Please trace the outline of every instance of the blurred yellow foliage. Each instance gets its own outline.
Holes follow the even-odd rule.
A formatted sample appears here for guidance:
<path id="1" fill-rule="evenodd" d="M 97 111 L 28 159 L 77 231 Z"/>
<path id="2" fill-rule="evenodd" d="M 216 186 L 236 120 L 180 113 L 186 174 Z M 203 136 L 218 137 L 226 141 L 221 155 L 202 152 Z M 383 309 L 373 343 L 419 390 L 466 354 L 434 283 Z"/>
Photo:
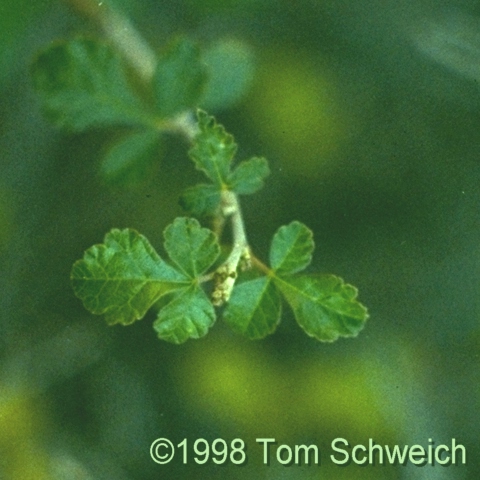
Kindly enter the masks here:
<path id="1" fill-rule="evenodd" d="M 335 78 L 328 70 L 327 63 L 319 59 L 314 66 L 311 58 L 290 49 L 280 47 L 265 57 L 259 64 L 255 86 L 247 105 L 251 119 L 260 133 L 261 138 L 270 143 L 272 148 L 283 152 L 279 158 L 282 162 L 281 166 L 291 173 L 304 176 L 316 171 L 338 147 L 344 137 L 346 128 L 346 120 L 341 110 Z"/>
<path id="2" fill-rule="evenodd" d="M 357 438 L 367 431 L 378 438 L 387 438 L 392 432 L 379 407 L 381 403 L 369 380 L 369 374 L 358 359 L 346 359 L 341 364 L 330 360 L 313 363 L 311 358 L 284 365 L 275 361 L 255 344 L 249 346 L 231 341 L 221 341 L 217 340 L 192 349 L 181 367 L 179 378 L 183 379 L 182 388 L 193 410 L 199 409 L 226 425 L 235 425 L 236 430 L 264 437 L 270 435 L 280 438 L 299 434 L 303 437 L 314 436 L 323 439 L 322 434 L 342 436 L 347 434 Z"/>
<path id="3" fill-rule="evenodd" d="M 2 393 L 0 397 L 0 456 L 1 460 L 0 471 L 10 480 L 50 480 L 49 469 L 49 459 L 47 453 L 42 447 L 42 435 L 43 417 L 34 401 L 22 392 L 12 392 L 7 388 L 2 388 Z"/>

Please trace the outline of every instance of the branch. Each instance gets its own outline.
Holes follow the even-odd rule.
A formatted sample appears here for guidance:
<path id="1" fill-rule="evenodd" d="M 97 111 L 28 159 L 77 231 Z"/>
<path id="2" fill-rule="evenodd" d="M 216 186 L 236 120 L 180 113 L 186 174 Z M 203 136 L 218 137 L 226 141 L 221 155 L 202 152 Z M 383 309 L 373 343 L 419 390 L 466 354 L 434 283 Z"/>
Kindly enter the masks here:
<path id="1" fill-rule="evenodd" d="M 157 63 L 156 54 L 131 23 L 128 18 L 106 5 L 103 1 L 87 0 L 63 0 L 66 4 L 98 25 L 102 30 L 104 34 L 139 76 L 141 80 L 147 83 L 151 82 L 154 75 Z M 159 124 L 160 130 L 183 134 L 190 143 L 198 131 L 192 112 L 186 111 L 169 120 Z"/>
<path id="2" fill-rule="evenodd" d="M 212 303 L 216 306 L 220 306 L 229 300 L 237 277 L 237 270 L 239 266 L 243 269 L 251 268 L 250 250 L 247 239 L 239 202 L 236 194 L 231 191 L 222 191 L 222 213 L 225 217 L 229 216 L 231 220 L 233 237 L 233 243 L 232 250 L 226 261 L 214 272 L 215 287 L 212 296 Z"/>
<path id="3" fill-rule="evenodd" d="M 162 127 L 162 131 L 177 133 L 183 135 L 191 143 L 199 131 L 198 125 L 195 120 L 193 112 L 189 110 L 181 113 L 170 120 L 166 121 Z"/>
<path id="4" fill-rule="evenodd" d="M 99 25 L 105 35 L 120 52 L 133 69 L 137 72 L 141 79 L 147 82 L 151 80 L 153 76 L 157 62 L 155 53 L 126 17 L 106 5 L 103 1 L 83 0 L 63 0 L 75 10 L 92 20 Z"/>
<path id="5" fill-rule="evenodd" d="M 107 6 L 103 1 L 87 0 L 62 0 L 75 10 L 98 24 L 106 36 L 119 51 L 132 68 L 136 71 L 140 78 L 147 83 L 151 81 L 154 75 L 157 62 L 155 53 L 126 17 Z M 231 218 L 233 238 L 233 247 L 227 259 L 213 274 L 215 286 L 212 296 L 212 303 L 216 306 L 220 306 L 229 300 L 236 280 L 238 268 L 246 269 L 251 267 L 251 255 L 246 236 L 244 224 L 239 202 L 237 196 L 232 191 L 223 191 L 222 196 L 222 216 Z M 191 111 L 186 111 L 177 116 L 162 123 L 160 127 L 163 131 L 169 131 L 183 134 L 191 143 L 199 131 Z M 209 280 L 211 276 L 205 276 L 201 282 Z"/>

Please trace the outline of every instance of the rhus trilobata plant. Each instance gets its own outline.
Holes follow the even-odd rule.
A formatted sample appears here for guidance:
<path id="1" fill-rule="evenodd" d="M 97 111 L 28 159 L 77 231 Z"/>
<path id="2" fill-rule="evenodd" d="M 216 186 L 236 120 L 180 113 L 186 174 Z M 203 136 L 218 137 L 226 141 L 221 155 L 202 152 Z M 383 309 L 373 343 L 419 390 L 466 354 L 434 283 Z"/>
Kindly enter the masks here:
<path id="1" fill-rule="evenodd" d="M 195 167 L 206 175 L 205 182 L 188 188 L 179 198 L 187 216 L 176 218 L 164 230 L 164 251 L 160 256 L 143 235 L 132 229 L 114 229 L 107 233 L 102 244 L 94 245 L 72 266 L 71 279 L 74 291 L 89 311 L 104 316 L 108 324 L 128 325 L 143 318 L 150 308 L 155 307 L 158 313 L 153 327 L 161 339 L 177 344 L 205 336 L 219 316 L 234 330 L 252 339 L 260 339 L 274 332 L 280 321 L 285 303 L 290 307 L 300 327 L 309 335 L 321 341 L 331 342 L 340 337 L 354 337 L 362 329 L 368 316 L 365 307 L 357 301 L 357 289 L 333 275 L 302 273 L 311 262 L 314 246 L 312 231 L 298 220 L 280 227 L 272 238 L 268 261 L 259 260 L 249 246 L 239 203 L 240 196 L 252 194 L 262 188 L 269 173 L 268 163 L 264 158 L 256 157 L 239 162 L 235 160 L 237 147 L 232 136 L 204 110 L 219 110 L 233 104 L 247 88 L 251 74 L 250 60 L 242 44 L 225 40 L 203 51 L 188 38 L 176 39 L 158 59 L 137 36 L 130 43 L 116 37 L 107 27 L 122 19 L 111 12 L 101 17 L 103 27 L 110 32 L 109 42 L 80 38 L 52 44 L 38 55 L 33 66 L 33 80 L 46 116 L 59 127 L 72 132 L 81 132 L 87 129 L 120 126 L 128 130 L 127 135 L 111 148 L 102 162 L 100 169 L 107 180 L 122 183 L 138 175 L 149 161 L 162 134 L 177 132 L 187 137 L 191 145 L 188 153 Z M 230 223 L 233 242 L 227 253 L 221 254 L 220 242 L 224 228 Z M 197 219 L 210 221 L 211 229 L 202 226 Z M 133 31 L 122 28 L 131 36 Z"/>

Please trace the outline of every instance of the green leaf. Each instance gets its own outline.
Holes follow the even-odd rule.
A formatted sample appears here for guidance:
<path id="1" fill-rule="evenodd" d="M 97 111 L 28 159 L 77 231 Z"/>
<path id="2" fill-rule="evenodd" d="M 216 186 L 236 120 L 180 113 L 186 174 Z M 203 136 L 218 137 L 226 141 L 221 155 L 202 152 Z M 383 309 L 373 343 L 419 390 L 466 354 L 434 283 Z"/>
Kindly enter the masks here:
<path id="1" fill-rule="evenodd" d="M 217 186 L 209 184 L 199 184 L 185 190 L 179 200 L 180 205 L 188 212 L 195 216 L 215 216 L 219 211 L 221 199 L 221 193 Z"/>
<path id="2" fill-rule="evenodd" d="M 298 323 L 307 334 L 321 341 L 328 342 L 334 341 L 340 337 L 354 337 L 361 331 L 368 317 L 367 309 L 356 300 L 357 292 L 355 287 L 344 283 L 342 279 L 332 275 L 321 276 L 275 277 L 274 282 L 284 296 L 291 307 Z"/>
<path id="3" fill-rule="evenodd" d="M 188 109 L 198 106 L 198 102 L 203 92 L 207 76 L 205 65 L 201 62 L 199 50 L 196 45 L 187 39 L 183 38 L 175 43 L 159 60 L 154 77 L 154 82 L 156 98 L 156 104 L 159 115 L 163 118 L 169 118 Z"/>
<path id="4" fill-rule="evenodd" d="M 76 132 L 95 127 L 105 127 L 114 125 L 145 126 L 154 127 L 156 122 L 154 118 L 135 94 L 127 81 L 121 59 L 115 51 L 105 44 L 85 39 L 77 39 L 64 43 L 57 43 L 47 49 L 37 57 L 32 70 L 34 86 L 39 94 L 46 114 L 57 126 Z"/>
<path id="5" fill-rule="evenodd" d="M 191 280 L 167 264 L 160 258 L 146 238 L 134 230 L 128 229 L 121 230 L 115 229 L 106 234 L 103 244 L 93 246 L 86 251 L 82 260 L 77 261 L 73 266 L 71 274 L 72 285 L 76 295 L 83 301 L 85 308 L 95 314 L 105 314 L 107 323 L 112 324 L 118 323 L 126 325 L 142 318 L 150 307 L 165 293 L 183 287 Z"/>
<path id="6" fill-rule="evenodd" d="M 233 330 L 243 334 L 251 339 L 260 339 L 274 332 L 280 320 L 281 312 L 281 299 L 277 290 L 269 277 L 261 277 L 250 281 L 247 281 L 235 286 L 228 304 L 224 312 L 224 320 L 230 325 Z"/>
<path id="7" fill-rule="evenodd" d="M 270 171 L 268 165 L 268 161 L 264 158 L 255 157 L 247 161 L 243 161 L 238 165 L 230 176 L 229 183 L 231 189 L 238 194 L 250 194 L 254 193 L 263 187 L 265 177 L 269 175 Z"/>
<path id="8" fill-rule="evenodd" d="M 201 227 L 198 221 L 192 218 L 178 217 L 165 230 L 164 235 L 165 239 L 164 246 L 170 258 L 180 269 L 183 273 L 192 279 L 196 278 L 203 273 L 213 264 L 220 254 L 220 249 L 216 236 L 211 230 Z"/>
<path id="9" fill-rule="evenodd" d="M 160 311 L 154 324 L 154 328 L 160 338 L 175 344 L 181 344 L 190 338 L 197 339 L 206 335 L 209 329 L 214 323 L 216 318 L 214 308 L 203 290 L 197 286 L 191 286 L 175 294 L 174 299 L 163 308 Z"/>
<path id="10" fill-rule="evenodd" d="M 232 136 L 225 131 L 224 127 L 216 123 L 214 118 L 200 109 L 197 114 L 199 131 L 194 140 L 194 144 L 189 153 L 197 168 L 205 173 L 220 189 L 225 188 L 230 174 L 230 166 L 233 158 L 236 152 L 237 147 Z"/>
<path id="11" fill-rule="evenodd" d="M 270 264 L 273 270 L 278 274 L 290 274 L 295 273 L 304 269 L 310 264 L 314 247 L 313 234 L 311 230 L 302 223 L 297 221 L 293 221 L 289 225 L 280 227 L 274 235 L 270 251 Z"/>
<path id="12" fill-rule="evenodd" d="M 213 204 L 217 208 L 222 191 L 231 190 L 238 194 L 252 194 L 263 186 L 264 178 L 270 173 L 267 160 L 258 156 L 242 162 L 231 172 L 231 166 L 237 147 L 232 136 L 225 131 L 224 127 L 216 123 L 215 118 L 199 109 L 197 113 L 198 121 L 198 132 L 194 140 L 194 144 L 189 153 L 197 168 L 205 173 L 214 185 L 207 190 L 207 186 L 203 185 L 187 192 L 186 198 L 182 200 L 189 208 L 204 213 L 207 209 L 211 214 Z"/>
<path id="13" fill-rule="evenodd" d="M 159 141 L 159 133 L 151 129 L 146 131 L 136 132 L 129 135 L 117 143 L 108 151 L 101 164 L 100 169 L 101 173 L 108 183 L 118 185 L 129 185 L 134 184 L 146 178 L 147 174 L 150 170 L 153 155 L 158 147 Z"/>
<path id="14" fill-rule="evenodd" d="M 250 49 L 243 43 L 235 40 L 227 39 L 219 42 L 211 47 L 204 53 L 203 58 L 207 66 L 209 78 L 201 104 L 206 110 L 218 110 L 228 108 L 236 104 L 247 91 L 252 83 L 254 70 L 253 59 Z"/>

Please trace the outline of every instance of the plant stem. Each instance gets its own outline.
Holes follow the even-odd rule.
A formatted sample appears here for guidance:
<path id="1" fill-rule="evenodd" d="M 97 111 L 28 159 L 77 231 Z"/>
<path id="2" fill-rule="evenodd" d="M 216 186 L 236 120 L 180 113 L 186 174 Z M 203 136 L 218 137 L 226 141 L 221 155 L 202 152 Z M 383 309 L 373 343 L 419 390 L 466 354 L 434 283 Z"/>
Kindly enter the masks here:
<path id="1" fill-rule="evenodd" d="M 166 126 L 162 131 L 169 131 L 173 133 L 177 133 L 181 134 L 191 143 L 193 141 L 199 130 L 192 111 L 188 110 L 181 113 L 168 122 Z"/>
<path id="2" fill-rule="evenodd" d="M 237 277 L 237 271 L 238 267 L 245 268 L 250 268 L 250 250 L 247 239 L 242 215 L 238 198 L 234 192 L 227 190 L 222 192 L 222 212 L 225 217 L 229 216 L 232 224 L 233 244 L 232 249 L 227 259 L 215 272 L 215 287 L 212 296 L 212 303 L 216 306 L 220 306 L 229 300 L 232 291 Z M 244 265 L 240 264 L 244 261 Z"/>
<path id="3" fill-rule="evenodd" d="M 141 79 L 147 82 L 152 79 L 157 63 L 155 53 L 126 17 L 120 13 L 105 5 L 103 1 L 87 0 L 63 0 L 69 5 L 77 11 L 92 20 L 100 26 L 105 35 L 120 52 L 133 69 L 137 72 Z"/>
<path id="4" fill-rule="evenodd" d="M 106 5 L 103 1 L 93 0 L 62 0 L 76 11 L 95 22 L 102 29 L 103 33 L 145 83 L 152 82 L 157 63 L 156 54 L 132 24 L 127 17 Z M 166 131 L 183 134 L 190 143 L 197 133 L 197 127 L 191 111 L 186 111 L 167 121 L 163 121 L 158 127 L 162 131 Z"/>
<path id="5" fill-rule="evenodd" d="M 132 68 L 136 71 L 140 78 L 147 83 L 152 81 L 155 71 L 157 62 L 155 53 L 126 17 L 106 5 L 102 1 L 94 0 L 62 0 L 67 4 L 99 25 L 106 36 L 119 51 Z M 227 259 L 212 275 L 215 282 L 215 287 L 212 297 L 212 303 L 218 307 L 229 300 L 236 279 L 238 267 L 245 269 L 251 267 L 251 255 L 246 236 L 245 228 L 238 198 L 234 192 L 226 190 L 222 192 L 222 217 L 230 217 L 232 226 L 233 240 L 233 247 Z M 180 133 L 186 137 L 189 142 L 193 141 L 198 131 L 192 112 L 186 111 L 167 121 L 158 127 L 162 130 Z M 211 277 L 208 275 L 203 277 L 201 281 L 208 281 Z"/>
<path id="6" fill-rule="evenodd" d="M 251 258 L 251 262 L 252 266 L 269 276 L 273 275 L 272 274 L 272 270 L 265 264 L 254 255 L 252 253 Z"/>

